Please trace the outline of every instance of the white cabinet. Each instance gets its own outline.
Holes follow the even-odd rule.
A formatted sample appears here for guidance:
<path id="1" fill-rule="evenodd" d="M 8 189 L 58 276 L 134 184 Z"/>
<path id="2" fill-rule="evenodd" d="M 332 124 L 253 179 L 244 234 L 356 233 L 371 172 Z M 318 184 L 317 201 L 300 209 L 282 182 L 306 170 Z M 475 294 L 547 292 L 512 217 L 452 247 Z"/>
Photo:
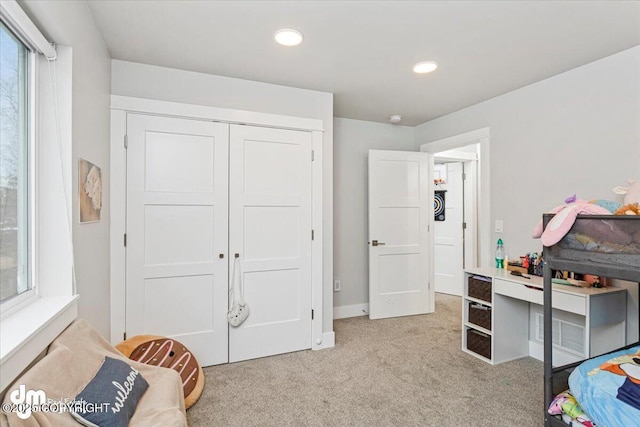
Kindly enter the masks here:
<path id="1" fill-rule="evenodd" d="M 528 278 L 512 276 L 509 271 L 489 268 L 479 268 L 465 270 L 462 306 L 462 350 L 492 364 L 497 364 L 526 356 L 531 356 L 542 360 L 542 339 L 543 321 L 541 313 L 543 302 L 543 279 L 532 275 Z M 561 363 L 569 363 L 599 354 L 624 345 L 626 336 L 626 290 L 622 288 L 575 288 L 562 285 L 554 285 L 553 292 L 554 324 L 554 359 Z M 471 313 L 479 304 L 492 314 L 489 328 L 474 319 L 483 317 Z M 484 287 L 491 293 L 478 298 L 478 291 Z"/>

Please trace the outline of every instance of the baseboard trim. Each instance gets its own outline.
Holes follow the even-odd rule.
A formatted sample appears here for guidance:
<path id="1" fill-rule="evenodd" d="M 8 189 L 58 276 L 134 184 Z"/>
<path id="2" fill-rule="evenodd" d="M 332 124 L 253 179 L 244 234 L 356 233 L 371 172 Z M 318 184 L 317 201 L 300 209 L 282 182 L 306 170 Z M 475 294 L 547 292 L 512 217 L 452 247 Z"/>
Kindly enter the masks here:
<path id="1" fill-rule="evenodd" d="M 320 350 L 334 347 L 335 345 L 335 332 L 331 331 L 332 332 L 324 332 L 322 336 L 322 341 L 320 344 L 314 343 L 313 347 L 312 345 L 312 350 Z"/>
<path id="2" fill-rule="evenodd" d="M 334 307 L 333 312 L 334 316 L 332 317 L 335 319 L 339 319 L 369 315 L 369 303 L 359 304 L 342 306 Z"/>

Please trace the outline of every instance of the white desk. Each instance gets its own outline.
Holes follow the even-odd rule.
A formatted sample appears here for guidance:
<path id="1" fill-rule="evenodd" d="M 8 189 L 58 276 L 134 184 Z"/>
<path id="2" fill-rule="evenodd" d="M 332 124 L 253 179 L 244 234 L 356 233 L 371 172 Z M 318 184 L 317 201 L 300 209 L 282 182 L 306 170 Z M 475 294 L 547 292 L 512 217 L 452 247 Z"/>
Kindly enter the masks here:
<path id="1" fill-rule="evenodd" d="M 465 269 L 462 305 L 462 350 L 492 364 L 496 364 L 530 355 L 542 360 L 542 337 L 537 331 L 542 329 L 542 317 L 537 317 L 543 303 L 543 279 L 532 275 L 529 279 L 511 275 L 510 271 L 492 268 Z M 626 344 L 626 289 L 613 287 L 605 288 L 582 288 L 563 285 L 553 285 L 554 329 L 554 361 L 559 365 L 601 354 Z M 468 296 L 468 280 L 469 276 L 481 276 L 491 280 L 491 303 Z M 469 329 L 479 332 L 491 340 L 491 358 L 486 358 L 467 348 L 467 333 Z M 491 310 L 491 329 L 485 329 L 468 321 L 469 305 L 480 303 Z"/>

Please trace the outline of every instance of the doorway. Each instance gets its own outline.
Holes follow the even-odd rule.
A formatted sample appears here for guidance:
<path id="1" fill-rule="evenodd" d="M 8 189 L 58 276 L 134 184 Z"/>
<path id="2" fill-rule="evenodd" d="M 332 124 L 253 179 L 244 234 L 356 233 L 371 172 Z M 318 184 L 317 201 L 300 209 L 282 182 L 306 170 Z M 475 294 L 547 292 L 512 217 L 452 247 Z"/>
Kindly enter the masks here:
<path id="1" fill-rule="evenodd" d="M 485 128 L 463 134 L 421 145 L 419 150 L 434 154 L 435 171 L 439 173 L 443 183 L 436 185 L 435 190 L 446 190 L 445 195 L 444 221 L 434 221 L 434 260 L 435 290 L 438 292 L 461 296 L 463 287 L 463 269 L 488 265 L 490 252 L 489 195 L 489 129 Z"/>

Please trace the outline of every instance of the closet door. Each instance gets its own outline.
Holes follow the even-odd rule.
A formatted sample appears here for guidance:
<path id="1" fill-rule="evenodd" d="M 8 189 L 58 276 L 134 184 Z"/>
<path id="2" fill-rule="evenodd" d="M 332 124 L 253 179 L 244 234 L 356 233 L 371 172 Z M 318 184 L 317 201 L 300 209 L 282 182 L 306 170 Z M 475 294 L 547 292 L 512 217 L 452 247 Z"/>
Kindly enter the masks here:
<path id="1" fill-rule="evenodd" d="M 232 125 L 230 131 L 230 251 L 229 267 L 233 269 L 234 253 L 239 254 L 246 299 L 250 310 L 248 319 L 238 327 L 229 326 L 229 358 L 231 362 L 311 348 L 311 132 Z"/>
<path id="2" fill-rule="evenodd" d="M 228 362 L 228 329 L 226 320 L 228 281 L 227 259 L 228 239 L 228 125 L 203 121 L 131 114 L 127 116 L 128 149 L 127 154 L 127 200 L 126 319 L 127 335 L 150 334 L 174 337 L 188 347 L 203 366 Z"/>

